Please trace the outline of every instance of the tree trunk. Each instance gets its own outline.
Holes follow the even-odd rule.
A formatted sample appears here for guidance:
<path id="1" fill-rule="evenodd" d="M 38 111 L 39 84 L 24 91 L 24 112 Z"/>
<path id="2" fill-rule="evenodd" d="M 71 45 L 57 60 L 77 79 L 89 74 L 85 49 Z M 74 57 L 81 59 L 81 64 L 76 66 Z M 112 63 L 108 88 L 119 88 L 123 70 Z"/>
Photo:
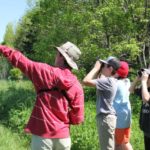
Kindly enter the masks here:
<path id="1" fill-rule="evenodd" d="M 138 58 L 140 65 L 141 69 L 143 66 L 141 56 L 138 56 Z"/>
<path id="2" fill-rule="evenodd" d="M 148 41 L 148 65 L 147 63 L 149 69 L 150 67 L 150 41 Z"/>
<path id="3" fill-rule="evenodd" d="M 98 0 L 96 0 L 96 6 L 99 6 L 100 1 Z"/>
<path id="4" fill-rule="evenodd" d="M 145 55 L 145 46 L 146 48 L 145 44 L 146 43 L 144 43 L 142 51 L 142 55 L 143 59 L 144 67 L 148 67 L 147 66 Z"/>

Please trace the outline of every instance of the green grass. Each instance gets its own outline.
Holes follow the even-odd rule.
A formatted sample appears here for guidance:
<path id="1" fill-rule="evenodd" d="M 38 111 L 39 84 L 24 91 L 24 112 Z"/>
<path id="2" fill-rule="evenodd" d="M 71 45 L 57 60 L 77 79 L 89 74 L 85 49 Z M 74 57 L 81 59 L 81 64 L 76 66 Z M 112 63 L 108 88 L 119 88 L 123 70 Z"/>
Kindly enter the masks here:
<path id="1" fill-rule="evenodd" d="M 31 82 L 27 81 L 12 82 L 8 81 L 0 81 L 0 119 L 1 117 L 0 124 L 0 136 L 1 134 L 0 143 L 0 149 L 3 150 L 21 150 L 28 149 L 30 145 L 30 136 L 25 134 L 23 131 L 24 126 L 27 122 L 34 104 L 35 94 Z M 86 89 L 85 91 L 86 96 L 85 109 L 85 121 L 83 124 L 76 126 L 71 126 L 72 149 L 73 150 L 98 150 L 99 148 L 98 137 L 96 126 L 96 121 L 95 116 L 96 114 L 95 101 L 94 97 L 95 91 L 90 93 L 90 89 Z M 139 125 L 138 123 L 140 106 L 138 102 L 136 100 L 135 102 L 135 97 L 133 97 L 132 106 L 133 113 L 132 116 L 131 140 L 131 144 L 132 144 L 134 150 L 143 150 L 143 134 L 141 130 L 139 129 Z"/>
<path id="2" fill-rule="evenodd" d="M 132 122 L 131 133 L 131 143 L 134 150 L 144 150 L 144 140 L 143 133 L 139 128 L 139 119 L 138 118 L 140 117 L 134 114 L 132 118 Z"/>
<path id="3" fill-rule="evenodd" d="M 97 150 L 98 148 L 98 136 L 96 126 L 96 119 L 95 117 L 96 113 L 95 106 L 95 102 L 89 101 L 87 102 L 85 102 L 85 122 L 82 124 L 78 126 L 72 126 L 71 129 L 72 144 L 72 150 Z"/>
<path id="4" fill-rule="evenodd" d="M 95 113 L 95 102 L 91 101 L 89 101 L 85 103 L 85 123 L 79 126 L 74 126 L 71 128 L 72 134 L 72 144 L 73 142 L 72 150 L 98 150 L 99 147 L 98 138 L 96 126 Z M 139 117 L 137 114 L 133 114 L 132 119 L 131 134 L 131 138 L 130 142 L 134 150 L 144 150 L 143 139 L 143 134 L 141 130 L 139 129 L 139 125 L 138 120 L 139 122 Z"/>
<path id="5" fill-rule="evenodd" d="M 0 136 L 1 134 L 0 141 L 1 144 L 0 145 L 0 150 L 27 150 L 27 149 L 24 144 L 26 144 L 23 142 L 25 141 L 21 139 L 24 137 L 20 138 L 22 137 L 18 137 L 20 136 L 16 133 L 12 133 L 11 130 L 1 125 L 0 126 Z"/>

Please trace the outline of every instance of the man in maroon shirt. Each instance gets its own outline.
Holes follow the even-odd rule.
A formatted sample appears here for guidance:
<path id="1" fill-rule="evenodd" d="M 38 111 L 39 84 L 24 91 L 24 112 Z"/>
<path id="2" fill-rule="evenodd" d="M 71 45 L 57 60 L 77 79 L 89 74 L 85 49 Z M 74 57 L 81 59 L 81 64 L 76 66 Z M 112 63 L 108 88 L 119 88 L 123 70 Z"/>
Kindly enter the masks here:
<path id="1" fill-rule="evenodd" d="M 53 149 L 58 150 L 70 150 L 71 146 L 70 132 L 70 124 L 79 124 L 84 121 L 84 96 L 82 87 L 79 82 L 77 78 L 71 71 L 73 69 L 78 69 L 76 62 L 81 54 L 80 50 L 77 46 L 70 42 L 66 42 L 66 43 L 56 48 L 57 52 L 55 60 L 55 67 L 49 65 L 44 63 L 36 62 L 30 60 L 26 57 L 20 52 L 6 46 L 0 45 L 0 51 L 10 62 L 13 66 L 19 68 L 32 82 L 35 88 L 36 94 L 37 94 L 35 104 L 32 111 L 30 118 L 25 128 L 25 132 L 32 134 L 32 139 L 31 146 L 32 150 L 49 150 Z"/>

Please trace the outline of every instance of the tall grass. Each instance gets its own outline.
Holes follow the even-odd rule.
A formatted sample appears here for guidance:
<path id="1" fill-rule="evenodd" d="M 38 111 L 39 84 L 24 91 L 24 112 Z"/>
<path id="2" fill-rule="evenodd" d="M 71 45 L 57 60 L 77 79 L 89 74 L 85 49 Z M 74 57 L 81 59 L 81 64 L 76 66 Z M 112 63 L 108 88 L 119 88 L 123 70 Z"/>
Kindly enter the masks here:
<path id="1" fill-rule="evenodd" d="M 28 120 L 29 117 L 34 104 L 35 94 L 31 82 L 27 81 L 21 81 L 17 82 L 13 81 L 0 81 L 0 119 L 0 131 L 1 139 L 0 137 L 1 142 L 0 149 L 5 150 L 21 150 L 28 149 L 30 144 L 30 136 L 26 135 L 23 131 L 24 126 Z M 98 136 L 96 126 L 96 121 L 95 117 L 96 113 L 95 106 L 95 91 L 91 91 L 90 89 L 85 89 L 85 121 L 83 124 L 76 126 L 71 126 L 71 128 L 72 150 L 99 150 Z M 136 97 L 132 97 L 131 100 L 133 113 L 132 118 L 131 139 L 131 143 L 134 149 L 135 150 L 144 150 L 143 145 L 143 136 L 142 132 L 139 128 L 138 122 L 139 116 L 140 105 L 138 101 L 135 101 Z M 11 145 L 17 147 L 10 147 Z M 8 142 L 10 144 L 7 146 Z"/>
<path id="2" fill-rule="evenodd" d="M 0 136 L 1 134 L 0 141 L 1 144 L 0 145 L 0 150 L 27 150 L 27 149 L 24 145 L 24 141 L 26 140 L 22 140 L 17 133 L 13 133 L 11 130 L 1 125 L 0 126 Z"/>

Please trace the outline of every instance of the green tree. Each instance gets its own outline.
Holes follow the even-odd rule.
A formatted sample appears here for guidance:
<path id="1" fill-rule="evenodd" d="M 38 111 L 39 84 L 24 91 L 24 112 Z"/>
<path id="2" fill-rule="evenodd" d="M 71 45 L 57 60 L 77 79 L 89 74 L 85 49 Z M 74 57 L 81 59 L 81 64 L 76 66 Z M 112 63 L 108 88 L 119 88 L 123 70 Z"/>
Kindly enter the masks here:
<path id="1" fill-rule="evenodd" d="M 113 55 L 122 59 L 126 60 L 130 62 L 135 66 L 139 67 L 139 62 L 141 66 L 147 66 L 149 62 L 150 54 L 149 35 L 150 22 L 149 18 L 150 14 L 149 1 L 147 0 L 108 0 L 99 1 L 83 0 L 78 0 L 74 1 L 70 0 L 66 1 L 56 0 L 51 1 L 47 0 L 39 0 L 35 1 L 30 0 L 30 3 L 34 2 L 34 4 L 27 13 L 26 13 L 18 24 L 16 31 L 15 37 L 15 47 L 24 51 L 28 56 L 34 60 L 46 62 L 52 64 L 54 56 L 54 46 L 59 45 L 69 40 L 70 41 L 78 45 L 81 50 L 83 55 L 79 63 L 80 67 L 85 68 L 87 72 L 94 63 L 98 57 L 104 59 L 110 55 Z"/>
<path id="2" fill-rule="evenodd" d="M 3 43 L 5 43 L 5 45 L 12 46 L 13 48 L 14 42 L 15 38 L 14 40 L 15 36 L 14 38 L 14 31 L 13 24 L 12 23 L 8 23 L 6 27 L 6 31 L 5 31 Z"/>

